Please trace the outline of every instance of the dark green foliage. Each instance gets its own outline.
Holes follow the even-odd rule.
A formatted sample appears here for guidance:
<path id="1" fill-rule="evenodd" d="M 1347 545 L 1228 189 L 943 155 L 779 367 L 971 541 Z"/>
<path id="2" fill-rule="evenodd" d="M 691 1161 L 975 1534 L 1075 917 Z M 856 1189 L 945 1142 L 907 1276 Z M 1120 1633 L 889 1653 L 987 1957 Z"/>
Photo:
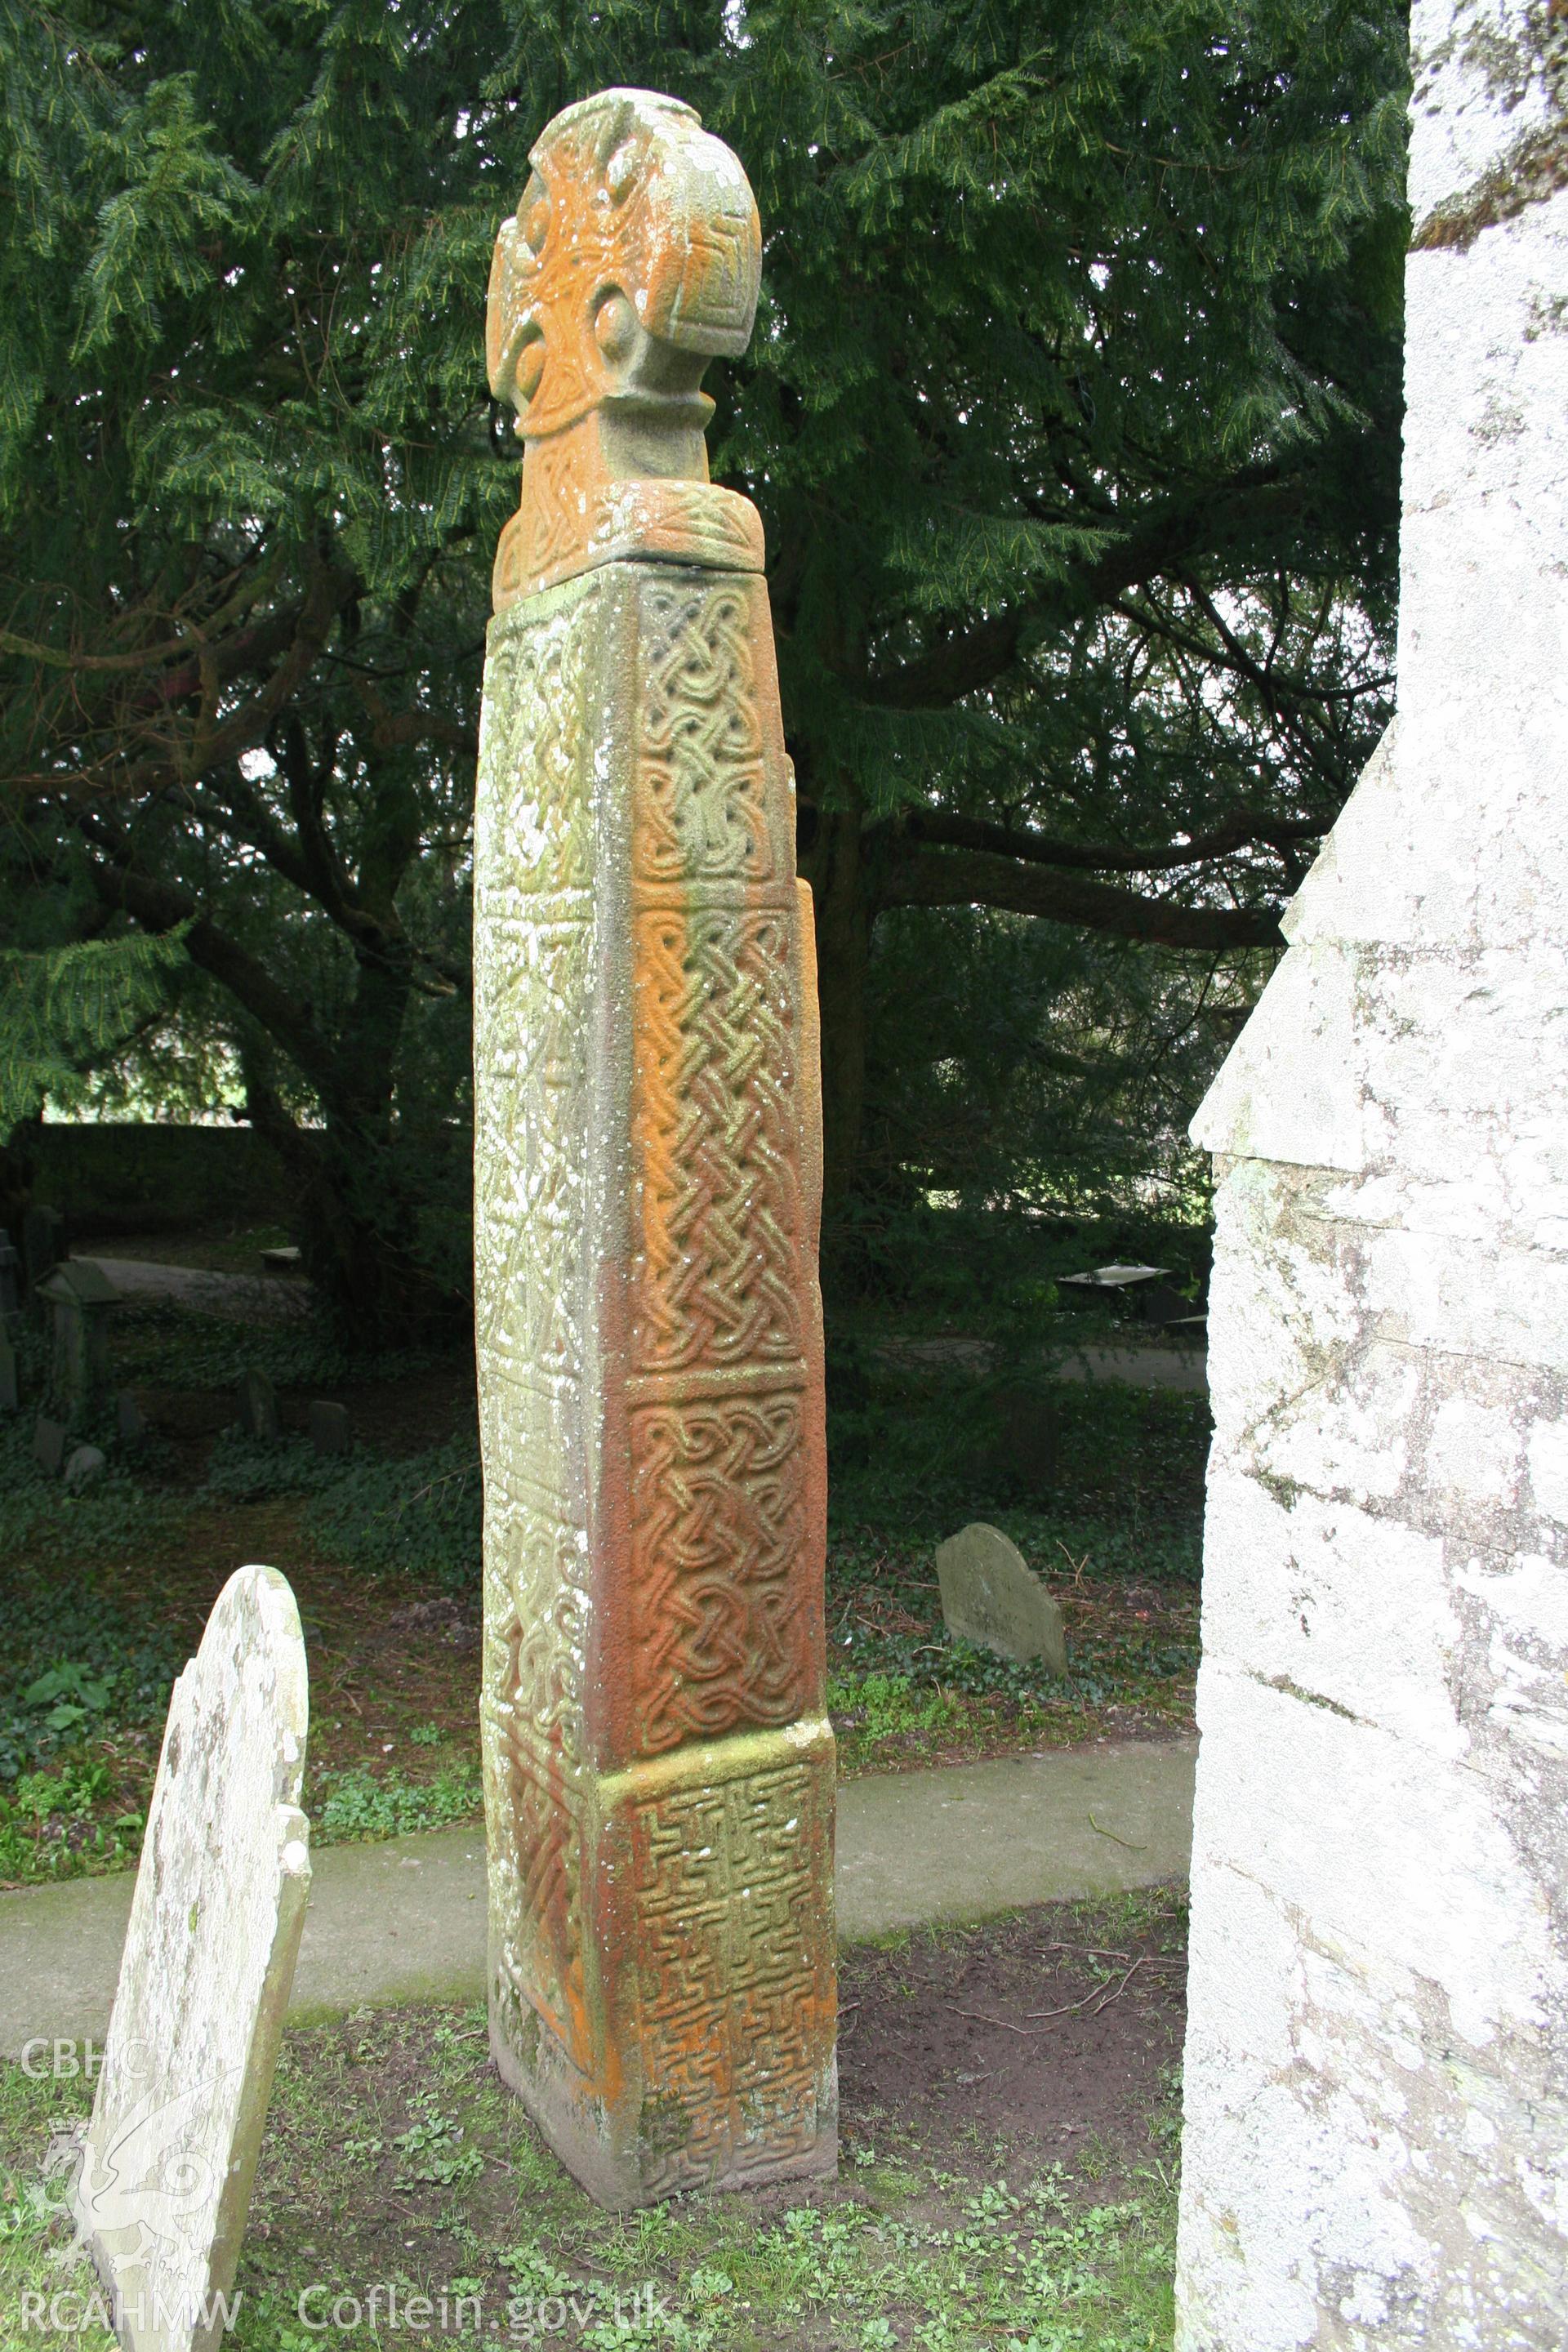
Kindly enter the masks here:
<path id="1" fill-rule="evenodd" d="M 100 1444 L 110 1460 L 110 1474 L 103 1483 L 77 1496 L 66 1494 L 58 1478 L 47 1477 L 37 1466 L 32 1452 L 33 1424 L 30 1416 L 0 1419 L 0 1575 L 16 1562 L 26 1559 L 48 1584 L 62 1576 L 68 1584 L 79 1571 L 99 1565 L 117 1565 L 176 1529 L 184 1515 L 182 1506 L 170 1496 L 140 1485 L 132 1477 L 109 1424 L 89 1423 L 71 1430 L 70 1442 Z"/>
<path id="2" fill-rule="evenodd" d="M 1201 1226 L 1207 1212 L 1207 1160 L 1187 1142 L 1186 1125 L 1237 1026 L 1238 1006 L 1261 981 L 1263 958 L 1201 958 L 1005 913 L 966 909 L 893 910 L 879 924 L 870 973 L 867 1118 L 858 1199 L 846 1216 L 872 1226 L 897 1220 L 931 1193 L 964 1206 L 974 1232 L 989 1212 L 1007 1211 L 999 1232 L 1016 1231 L 1018 1212 L 1028 1210 L 1105 1224 L 1128 1221 L 1131 1203 Z"/>
<path id="3" fill-rule="evenodd" d="M 184 1649 L 164 1625 L 132 1619 L 81 1572 L 63 1573 L 44 1587 L 35 1580 L 0 1572 L 0 1620 L 6 1636 L 0 1647 L 0 1781 L 9 1781 L 109 1726 L 156 1721 L 164 1710 L 174 1677 L 184 1663 Z"/>
<path id="4" fill-rule="evenodd" d="M 342 1460 L 320 1454 L 308 1438 L 288 1437 L 275 1443 L 251 1438 L 237 1427 L 224 1430 L 213 1444 L 204 1483 L 205 1493 L 243 1501 L 320 1492 L 342 1476 Z"/>
<path id="5" fill-rule="evenodd" d="M 366 1456 L 354 1461 L 313 1507 L 308 1522 L 310 1537 L 326 1557 L 339 1559 L 362 1572 L 405 1575 L 418 1588 L 479 1594 L 483 1493 L 477 1448 L 471 1438 L 464 1438 L 395 1462 Z"/>
<path id="6" fill-rule="evenodd" d="M 483 1802 L 479 1770 L 470 1763 L 443 1769 L 429 1783 L 411 1783 L 395 1769 L 378 1776 L 361 1767 L 321 1775 L 310 1794 L 313 1835 L 319 1843 L 395 1837 L 432 1830 L 459 1820 L 472 1818 Z"/>
<path id="7" fill-rule="evenodd" d="M 1006 1359 L 977 1363 L 963 1344 L 863 1341 L 858 1353 L 864 1390 L 852 1408 L 829 1407 L 830 1525 L 835 1549 L 864 1540 L 936 1543 L 970 1517 L 987 1518 L 1051 1559 L 1089 1557 L 1100 1575 L 1195 1583 L 1199 1574 L 1204 1465 L 1211 1430 L 1206 1396 L 1184 1391 L 1132 1388 L 1113 1381 L 1051 1380 L 1052 1362 L 1084 1339 L 1082 1325 L 1053 1317 L 1039 1336 L 1038 1392 L 1051 1402 L 1058 1427 L 1058 1472 L 1039 1491 L 1021 1478 L 1007 1459 L 1000 1406 L 1017 1388 L 1017 1366 Z M 1131 1334 L 1090 1328 L 1087 1337 L 1096 1344 L 1124 1342 Z"/>
<path id="8" fill-rule="evenodd" d="M 424 1350 L 391 1349 L 351 1354 L 332 1331 L 313 1317 L 286 1323 L 253 1323 L 195 1315 L 174 1303 L 137 1304 L 117 1310 L 113 1328 L 114 1357 L 118 1377 L 131 1385 L 146 1380 L 171 1388 L 232 1390 L 247 1370 L 263 1370 L 278 1388 L 309 1388 L 326 1394 L 348 1378 L 393 1380 L 422 1370 L 439 1359 Z"/>
<path id="9" fill-rule="evenodd" d="M 1103 1144 L 1102 1191 L 1136 1155 L 1123 1137 L 1155 1097 L 1162 1160 L 1205 1061 L 1181 958 L 1256 951 L 1386 715 L 1397 456 L 1404 41 L 1396 6 L 1205 0 L 757 0 L 741 15 L 675 0 L 563 12 L 541 1 L 61 0 L 0 13 L 6 139 L 0 168 L 0 922 L 33 950 L 132 934 L 184 939 L 165 1013 L 143 1006 L 133 1053 L 144 1083 L 180 1105 L 238 1097 L 279 1148 L 310 1264 L 356 1341 L 467 1312 L 468 821 L 489 558 L 517 488 L 514 443 L 493 436 L 479 344 L 489 249 L 540 127 L 563 104 L 608 82 L 647 82 L 692 100 L 751 171 L 768 232 L 760 327 L 745 362 L 712 370 L 714 473 L 753 495 L 766 518 L 787 734 L 800 775 L 802 861 L 817 894 L 830 1187 L 1047 1189 L 1058 1139 L 1079 1173 Z M 931 1014 L 954 1050 L 923 1056 L 891 1018 L 900 974 L 943 960 L 955 986 Z M 973 906 L 1147 944 L 1086 965 L 1065 940 L 1019 950 Z M 58 1041 L 71 1068 L 111 1048 L 108 1024 Z M 1232 1011 L 1257 983 L 1244 964 L 1210 985 Z M 972 1020 L 1005 963 L 996 1022 Z"/>
<path id="10" fill-rule="evenodd" d="M 138 936 L 0 953 L 0 1138 L 20 1120 L 33 1118 L 50 1096 L 57 1104 L 69 1103 L 84 1071 L 124 1053 L 150 1015 L 162 1010 L 167 1001 L 169 975 L 185 961 L 178 931 L 161 937 Z"/>

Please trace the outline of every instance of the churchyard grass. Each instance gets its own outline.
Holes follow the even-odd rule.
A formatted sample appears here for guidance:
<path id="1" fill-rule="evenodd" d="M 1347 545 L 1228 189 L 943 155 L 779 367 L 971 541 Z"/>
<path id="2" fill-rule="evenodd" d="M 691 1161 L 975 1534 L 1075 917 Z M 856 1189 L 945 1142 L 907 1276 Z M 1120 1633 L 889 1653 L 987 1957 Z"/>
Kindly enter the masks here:
<path id="1" fill-rule="evenodd" d="M 980 1927 L 903 1935 L 843 1958 L 843 2148 L 837 2182 L 679 2200 L 620 2217 L 602 2212 L 564 2173 L 493 2073 L 480 2010 L 437 2006 L 372 2011 L 286 2035 L 242 2261 L 235 2352 L 304 2352 L 311 2345 L 443 2347 L 491 2342 L 717 2352 L 1166 2352 L 1170 2343 L 1183 1906 L 1158 1889 L 1105 1904 L 1053 1907 Z M 7 2065 L 0 2085 L 0 2352 L 109 2352 L 102 2330 L 18 2329 L 21 2293 L 89 2292 L 90 2278 L 55 2263 L 68 2240 L 48 2150 L 89 2103 L 80 2079 L 37 2081 Z M 1072 2004 L 1067 2044 L 1026 2012 Z M 428 2325 L 408 2324 L 419 2294 L 432 2303 Z M 1132 1955 L 1143 1968 L 1118 1999 Z"/>

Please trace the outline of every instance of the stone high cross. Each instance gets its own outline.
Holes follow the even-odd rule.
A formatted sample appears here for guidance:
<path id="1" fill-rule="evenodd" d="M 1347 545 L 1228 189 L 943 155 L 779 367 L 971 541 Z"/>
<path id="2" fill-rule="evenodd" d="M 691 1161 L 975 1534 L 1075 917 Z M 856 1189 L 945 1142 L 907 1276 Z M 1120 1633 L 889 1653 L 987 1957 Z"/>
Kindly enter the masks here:
<path id="1" fill-rule="evenodd" d="M 831 1890 L 834 1748 L 824 1704 L 825 1453 L 818 1285 L 819 1119 L 811 907 L 794 873 L 793 778 L 784 749 L 758 514 L 707 478 L 705 365 L 746 347 L 758 293 L 760 225 L 742 167 L 684 104 L 617 89 L 565 110 L 542 133 L 517 215 L 500 228 L 488 307 L 489 375 L 525 446 L 521 509 L 500 539 L 485 684 L 476 830 L 476 1294 L 486 1506 L 483 1727 L 489 1858 L 491 2042 L 500 2066 L 571 2169 L 605 2203 L 831 2170 L 836 2163 L 836 1996 Z"/>

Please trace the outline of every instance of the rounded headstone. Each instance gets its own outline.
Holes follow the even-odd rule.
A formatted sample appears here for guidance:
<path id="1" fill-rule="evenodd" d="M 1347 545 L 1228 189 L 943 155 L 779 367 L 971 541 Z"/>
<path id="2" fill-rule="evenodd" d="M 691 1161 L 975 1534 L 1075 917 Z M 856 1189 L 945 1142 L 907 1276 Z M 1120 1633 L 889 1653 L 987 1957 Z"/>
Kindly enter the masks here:
<path id="1" fill-rule="evenodd" d="M 83 1494 L 101 1481 L 107 1470 L 107 1460 L 103 1452 L 95 1445 L 81 1444 L 72 1450 L 64 1465 L 63 1485 L 70 1494 Z"/>
<path id="2" fill-rule="evenodd" d="M 309 1426 L 311 1442 L 318 1454 L 333 1455 L 349 1454 L 352 1444 L 352 1431 L 347 1409 L 340 1403 L 324 1401 L 314 1401 L 310 1407 Z"/>
<path id="3" fill-rule="evenodd" d="M 949 1632 L 1017 1664 L 1040 1658 L 1058 1675 L 1067 1671 L 1065 1632 L 1060 1608 L 1008 1537 L 989 1523 L 973 1522 L 937 1549 L 936 1561 L 944 1619 Z"/>
<path id="4" fill-rule="evenodd" d="M 72 2195 L 78 2228 L 118 2305 L 124 2352 L 202 2352 L 219 2340 L 211 2301 L 232 2287 L 309 1890 L 308 1822 L 299 1807 L 308 1721 L 307 1665 L 296 1604 L 286 1579 L 268 1567 L 247 1566 L 230 1577 L 211 1613 L 198 1653 L 174 1685 L 90 2126 Z"/>

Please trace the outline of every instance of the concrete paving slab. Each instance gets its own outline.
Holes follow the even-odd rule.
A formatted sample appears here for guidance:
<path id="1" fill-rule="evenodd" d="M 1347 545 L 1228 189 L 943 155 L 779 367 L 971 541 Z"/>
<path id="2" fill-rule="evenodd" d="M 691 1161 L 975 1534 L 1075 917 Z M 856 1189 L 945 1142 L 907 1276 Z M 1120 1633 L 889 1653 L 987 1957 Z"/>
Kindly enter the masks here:
<path id="1" fill-rule="evenodd" d="M 1195 1740 L 1119 1743 L 936 1770 L 876 1775 L 840 1786 L 836 1878 L 838 1937 L 847 1945 L 924 1924 L 973 1920 L 1030 1904 L 1091 1896 L 1184 1878 L 1188 1869 Z M 316 2022 L 356 2009 L 430 1999 L 482 1999 L 485 1975 L 484 1841 L 479 1824 L 374 1844 L 325 1847 L 313 1853 L 313 1883 L 289 2015 L 290 2023 Z M 32 2042 L 100 2040 L 108 2021 L 133 1881 L 131 1874 L 0 1895 L 0 2054 L 16 2059 Z"/>
<path id="2" fill-rule="evenodd" d="M 917 1925 L 974 1920 L 1030 1904 L 1101 1895 L 1184 1878 L 1189 1869 L 1195 1740 L 1114 1744 L 916 1773 L 876 1775 L 841 1786 L 835 1890 L 840 1939 L 851 1943 Z"/>

